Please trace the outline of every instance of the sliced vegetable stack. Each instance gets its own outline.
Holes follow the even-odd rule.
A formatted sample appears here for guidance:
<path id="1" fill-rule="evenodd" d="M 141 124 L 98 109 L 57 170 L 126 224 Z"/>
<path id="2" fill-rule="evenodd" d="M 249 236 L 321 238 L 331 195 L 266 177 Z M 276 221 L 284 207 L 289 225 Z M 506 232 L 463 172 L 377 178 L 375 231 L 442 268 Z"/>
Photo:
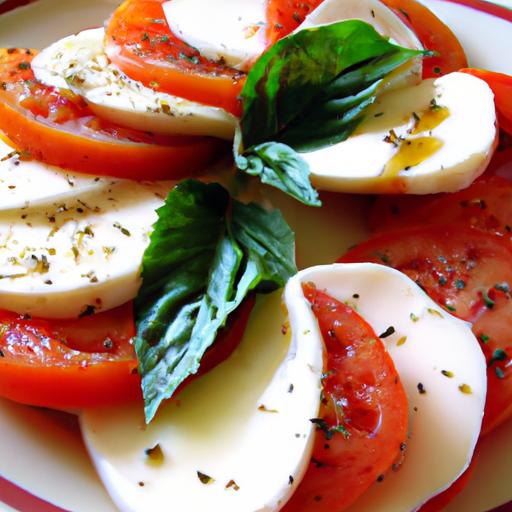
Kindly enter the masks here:
<path id="1" fill-rule="evenodd" d="M 477 440 L 512 415 L 511 347 L 507 338 L 512 290 L 510 196 L 510 76 L 471 68 L 453 31 L 416 0 L 209 0 L 124 0 L 104 26 L 66 37 L 41 51 L 13 48 L 0 50 L 0 318 L 0 396 L 26 404 L 81 411 L 84 440 L 103 481 L 120 511 L 217 508 L 226 512 L 362 510 L 435 510 L 447 504 L 468 481 Z M 297 271 L 295 235 L 275 203 L 290 212 L 289 199 L 320 208 L 325 192 L 400 194 L 376 199 L 369 214 L 373 237 L 348 251 L 338 263 Z M 282 287 L 284 316 L 278 313 Z"/>

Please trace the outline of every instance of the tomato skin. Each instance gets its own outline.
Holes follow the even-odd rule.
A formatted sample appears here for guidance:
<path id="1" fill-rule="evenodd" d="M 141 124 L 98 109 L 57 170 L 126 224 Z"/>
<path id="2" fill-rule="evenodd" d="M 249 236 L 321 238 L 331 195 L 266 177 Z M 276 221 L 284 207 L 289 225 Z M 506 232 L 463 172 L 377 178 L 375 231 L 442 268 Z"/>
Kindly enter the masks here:
<path id="1" fill-rule="evenodd" d="M 238 117 L 241 113 L 241 105 L 238 98 L 243 86 L 245 74 L 203 57 L 199 52 L 182 41 L 172 33 L 166 21 L 162 6 L 164 0 L 125 0 L 114 12 L 106 28 L 105 51 L 108 57 L 131 78 L 141 82 L 148 87 L 205 104 L 225 109 Z"/>
<path id="2" fill-rule="evenodd" d="M 436 52 L 435 56 L 423 60 L 423 78 L 435 78 L 458 70 L 467 66 L 467 60 L 463 47 L 450 29 L 429 9 L 416 0 L 382 0 L 383 3 L 394 11 L 406 24 L 410 26 L 426 49 Z"/>
<path id="3" fill-rule="evenodd" d="M 484 70 L 472 68 L 464 68 L 459 71 L 472 75 L 485 81 L 493 91 L 495 96 L 495 100 L 499 124 L 503 130 L 512 135 L 512 76 L 500 73 Z"/>
<path id="4" fill-rule="evenodd" d="M 68 91 L 62 91 L 39 84 L 35 80 L 30 67 L 30 62 L 35 53 L 26 54 L 26 50 L 6 49 L 0 51 L 0 128 L 20 151 L 39 161 L 66 169 L 96 175 L 105 175 L 136 180 L 178 179 L 198 172 L 218 157 L 227 147 L 225 142 L 211 138 L 182 136 L 171 137 L 153 136 L 134 130 L 125 129 L 100 120 L 88 108 L 81 98 Z"/>
<path id="5" fill-rule="evenodd" d="M 473 332 L 479 341 L 488 364 L 488 386 L 482 435 L 489 432 L 512 415 L 512 368 L 508 367 L 512 360 L 512 344 L 510 340 L 512 325 L 512 294 L 508 289 L 512 279 L 512 247 L 508 240 L 478 230 L 450 225 L 398 230 L 379 235 L 353 249 L 338 261 L 346 263 L 359 262 L 373 262 L 387 265 L 403 272 L 420 285 L 430 297 L 451 314 L 473 324 Z"/>
<path id="6" fill-rule="evenodd" d="M 394 196 L 378 198 L 370 213 L 369 224 L 373 231 L 382 232 L 409 227 L 456 224 L 461 226 L 474 228 L 510 239 L 512 222 L 512 182 L 498 175 L 477 181 L 466 189 L 456 193 L 425 196 L 418 198 Z"/>
<path id="7" fill-rule="evenodd" d="M 395 463 L 399 463 L 404 450 L 408 424 L 408 406 L 406 396 L 391 358 L 373 330 L 355 311 L 307 283 L 303 287 L 306 296 L 319 323 L 326 349 L 326 360 L 324 365 L 323 394 L 325 398 L 321 405 L 312 459 L 304 478 L 282 512 L 339 511 L 351 504 L 370 486 Z M 328 430 L 342 427 L 342 432 Z"/>
<path id="8" fill-rule="evenodd" d="M 131 340 L 135 333 L 132 304 L 128 303 L 116 309 L 80 319 L 65 320 L 25 319 L 13 313 L 0 311 L 0 396 L 24 404 L 51 408 L 72 410 L 142 401 L 141 383 L 137 368 L 137 362 Z M 215 343 L 204 356 L 199 372 L 185 381 L 180 388 L 212 369 L 230 356 L 240 342 L 254 304 L 254 298 L 250 296 L 230 319 L 226 328 L 220 332 Z"/>

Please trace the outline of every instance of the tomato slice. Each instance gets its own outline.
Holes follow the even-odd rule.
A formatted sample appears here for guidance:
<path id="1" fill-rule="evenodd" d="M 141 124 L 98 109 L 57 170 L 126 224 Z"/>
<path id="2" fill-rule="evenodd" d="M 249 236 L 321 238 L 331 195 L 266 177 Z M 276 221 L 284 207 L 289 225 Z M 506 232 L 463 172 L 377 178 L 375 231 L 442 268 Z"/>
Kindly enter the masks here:
<path id="1" fill-rule="evenodd" d="M 325 376 L 323 380 L 323 399 L 319 419 L 315 420 L 317 427 L 312 460 L 303 479 L 287 505 L 283 508 L 283 512 L 314 511 L 339 511 L 353 502 L 395 463 L 399 463 L 404 454 L 408 423 L 408 406 L 406 396 L 393 363 L 375 332 L 354 310 L 307 283 L 304 287 L 304 292 L 318 321 L 326 349 Z"/>
<path id="2" fill-rule="evenodd" d="M 512 248 L 508 240 L 470 228 L 449 226 L 398 230 L 377 236 L 353 249 L 340 259 L 341 262 L 374 262 L 387 265 L 402 271 L 422 287 L 431 298 L 452 314 L 473 324 L 473 331 L 479 341 L 488 363 L 488 390 L 482 434 L 486 433 L 512 415 L 512 342 L 510 336 L 512 328 Z"/>
<path id="3" fill-rule="evenodd" d="M 456 71 L 467 66 L 467 59 L 463 47 L 450 29 L 428 8 L 416 0 L 381 0 L 384 4 L 391 8 L 404 22 L 410 26 L 426 49 L 436 52 L 434 57 L 423 59 L 423 78 L 429 78 L 436 77 Z"/>
<path id="4" fill-rule="evenodd" d="M 397 196 L 377 199 L 375 204 L 370 213 L 370 226 L 376 231 L 381 232 L 401 228 L 419 226 L 456 224 L 462 226 L 475 228 L 509 238 L 512 232 L 512 183 L 504 178 L 496 176 L 473 183 L 468 189 L 452 194 L 442 194 L 417 198 L 403 197 Z"/>
<path id="5" fill-rule="evenodd" d="M 88 407 L 112 405 L 142 400 L 140 381 L 132 341 L 135 331 L 131 303 L 116 309 L 88 317 L 69 320 L 48 320 L 37 318 L 24 318 L 11 312 L 0 311 L 0 396 L 24 404 L 61 409 L 80 409 Z M 244 302 L 230 320 L 227 327 L 220 332 L 215 343 L 205 355 L 198 373 L 187 380 L 184 385 L 212 369 L 230 356 L 240 342 L 255 300 L 251 298 Z"/>
<path id="6" fill-rule="evenodd" d="M 269 47 L 270 46 L 296 29 L 304 21 L 305 17 L 319 5 L 321 4 L 323 0 L 267 0 L 267 29 L 266 36 Z"/>
<path id="7" fill-rule="evenodd" d="M 512 76 L 500 73 L 485 70 L 470 68 L 466 68 L 459 71 L 472 75 L 485 81 L 493 91 L 495 98 L 496 107 L 500 127 L 508 133 L 512 135 Z"/>
<path id="8" fill-rule="evenodd" d="M 184 136 L 158 136 L 145 132 L 123 128 L 97 118 L 81 98 L 70 91 L 45 86 L 35 81 L 30 65 L 35 51 L 19 49 L 2 49 L 0 53 L 0 128 L 9 138 L 20 152 L 31 158 L 66 169 L 96 175 L 107 175 L 138 180 L 177 179 L 199 171 L 216 158 L 226 146 L 224 142 L 212 138 Z"/>
<path id="9" fill-rule="evenodd" d="M 171 32 L 163 11 L 162 5 L 165 0 L 125 0 L 114 12 L 107 26 L 105 40 L 105 52 L 110 59 L 130 77 L 143 83 L 148 87 L 205 104 L 222 108 L 238 116 L 242 112 L 238 97 L 242 89 L 245 74 L 231 68 L 221 63 L 205 58 L 194 48 L 184 42 Z"/>

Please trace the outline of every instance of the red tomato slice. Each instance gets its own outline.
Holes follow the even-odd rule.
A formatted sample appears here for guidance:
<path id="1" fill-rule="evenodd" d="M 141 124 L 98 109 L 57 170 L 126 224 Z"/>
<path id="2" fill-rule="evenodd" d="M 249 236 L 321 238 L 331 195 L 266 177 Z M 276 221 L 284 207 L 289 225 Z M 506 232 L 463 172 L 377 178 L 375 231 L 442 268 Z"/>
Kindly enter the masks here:
<path id="1" fill-rule="evenodd" d="M 494 93 L 497 113 L 500 127 L 509 134 L 512 134 L 512 76 L 500 73 L 471 68 L 468 68 L 459 70 L 479 78 L 485 80 Z"/>
<path id="2" fill-rule="evenodd" d="M 391 8 L 404 22 L 410 26 L 426 49 L 436 51 L 436 56 L 423 60 L 423 78 L 437 77 L 467 67 L 467 60 L 462 46 L 451 30 L 428 8 L 416 0 L 381 0 L 384 4 Z"/>
<path id="3" fill-rule="evenodd" d="M 0 128 L 21 152 L 34 159 L 70 170 L 97 175 L 107 175 L 138 180 L 177 179 L 199 171 L 216 158 L 225 146 L 224 142 L 212 138 L 183 136 L 165 137 L 123 128 L 104 121 L 95 116 L 80 97 L 67 90 L 60 90 L 37 83 L 29 65 L 36 51 L 18 49 L 2 49 L 0 53 Z"/>
<path id="4" fill-rule="evenodd" d="M 282 512 L 340 511 L 353 502 L 395 463 L 399 464 L 404 452 L 408 425 L 408 406 L 406 396 L 393 363 L 375 332 L 354 310 L 308 284 L 304 286 L 305 294 L 319 323 L 326 349 L 325 376 L 323 383 L 324 398 L 317 423 L 317 430 L 312 460 L 302 481 Z"/>
<path id="5" fill-rule="evenodd" d="M 241 107 L 238 97 L 242 89 L 245 74 L 217 62 L 205 58 L 194 48 L 184 42 L 172 33 L 165 18 L 162 6 L 165 0 L 125 0 L 113 14 L 106 29 L 105 50 L 108 57 L 130 77 L 143 83 L 148 87 L 205 104 L 222 108 L 236 115 L 240 115 Z"/>
<path id="6" fill-rule="evenodd" d="M 512 285 L 512 248 L 509 241 L 481 231 L 462 227 L 450 226 L 399 230 L 380 235 L 356 247 L 341 258 L 340 262 L 373 262 L 387 265 L 402 271 L 421 286 L 430 297 L 452 314 L 473 324 L 473 331 L 479 340 L 488 364 L 488 390 L 482 434 L 486 433 L 512 415 L 512 342 L 510 336 L 512 328 L 512 296 L 509 289 Z"/>
<path id="7" fill-rule="evenodd" d="M 270 46 L 296 29 L 304 21 L 305 17 L 319 5 L 321 4 L 323 0 L 267 0 L 267 31 L 266 35 L 269 47 Z"/>
<path id="8" fill-rule="evenodd" d="M 436 225 L 457 225 L 475 228 L 509 238 L 512 232 L 512 183 L 504 178 L 495 176 L 474 183 L 468 189 L 452 194 L 444 194 L 425 196 L 420 198 L 393 196 L 385 198 L 378 198 L 370 213 L 370 225 L 374 231 L 383 232 L 399 228 Z"/>
<path id="9" fill-rule="evenodd" d="M 6 311 L 0 311 L 0 396 L 24 404 L 62 409 L 79 409 L 88 407 L 113 405 L 142 399 L 139 376 L 132 341 L 135 331 L 131 303 L 116 309 L 80 319 L 64 320 L 27 319 Z M 225 329 L 220 332 L 215 343 L 203 358 L 199 372 L 186 381 L 184 385 L 215 367 L 231 355 L 240 342 L 254 303 L 253 297 L 242 304 Z"/>

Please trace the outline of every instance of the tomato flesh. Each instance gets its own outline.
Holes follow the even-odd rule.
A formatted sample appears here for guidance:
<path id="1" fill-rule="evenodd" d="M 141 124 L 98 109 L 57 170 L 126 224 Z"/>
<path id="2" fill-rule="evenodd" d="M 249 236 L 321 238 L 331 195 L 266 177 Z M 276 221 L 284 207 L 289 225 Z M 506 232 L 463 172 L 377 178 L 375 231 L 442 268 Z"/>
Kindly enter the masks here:
<path id="1" fill-rule="evenodd" d="M 78 319 L 62 320 L 34 318 L 24 318 L 11 312 L 0 311 L 0 396 L 24 404 L 53 408 L 74 410 L 90 407 L 114 405 L 142 400 L 139 375 L 132 341 L 135 331 L 132 307 L 131 302 L 117 309 Z M 182 386 L 214 368 L 232 354 L 240 342 L 255 300 L 249 297 L 240 307 L 230 320 L 227 327 L 220 332 L 215 343 L 206 353 L 201 363 L 200 371 L 185 382 Z"/>
<path id="2" fill-rule="evenodd" d="M 339 260 L 343 262 L 375 262 L 398 269 L 420 285 L 433 300 L 450 313 L 473 324 L 473 332 L 479 340 L 488 364 L 488 389 L 482 433 L 486 433 L 512 415 L 512 345 L 510 334 L 512 327 L 512 296 L 508 286 L 512 281 L 512 248 L 508 240 L 474 229 L 450 226 L 446 227 L 432 227 L 394 231 L 376 237 L 350 251 Z"/>
<path id="3" fill-rule="evenodd" d="M 315 420 L 317 427 L 312 459 L 305 476 L 287 505 L 283 508 L 283 512 L 314 511 L 337 511 L 347 507 L 395 463 L 399 463 L 405 449 L 408 423 L 408 406 L 406 396 L 393 363 L 375 332 L 354 310 L 307 283 L 304 287 L 304 292 L 318 321 L 326 348 L 325 375 L 323 382 L 323 397 L 319 419 Z"/>
<path id="4" fill-rule="evenodd" d="M 296 29 L 305 19 L 308 14 L 321 4 L 323 0 L 267 0 L 267 28 L 266 37 L 268 45 L 270 46 Z"/>
<path id="5" fill-rule="evenodd" d="M 81 98 L 70 91 L 48 87 L 36 81 L 29 65 L 36 52 L 21 49 L 0 49 L 0 128 L 12 142 L 18 150 L 28 157 L 70 170 L 97 175 L 107 175 L 138 180 L 177 179 L 195 173 L 214 160 L 225 147 L 225 143 L 214 138 L 182 136 L 161 136 L 121 127 L 96 117 Z"/>
<path id="6" fill-rule="evenodd" d="M 474 183 L 468 188 L 456 193 L 425 196 L 419 198 L 394 196 L 378 198 L 370 213 L 370 225 L 373 230 L 380 232 L 401 228 L 418 226 L 455 224 L 463 226 L 475 228 L 505 237 L 510 238 L 512 230 L 512 182 L 498 176 L 494 176 Z"/>
<path id="7" fill-rule="evenodd" d="M 393 10 L 405 23 L 411 27 L 424 47 L 437 53 L 432 57 L 423 60 L 423 78 L 429 78 L 436 77 L 456 71 L 467 66 L 467 60 L 463 47 L 450 29 L 428 8 L 416 0 L 382 0 L 382 2 Z"/>
<path id="8" fill-rule="evenodd" d="M 172 94 L 208 105 L 222 108 L 236 115 L 240 115 L 241 107 L 238 97 L 241 91 L 245 74 L 231 68 L 221 63 L 204 58 L 199 52 L 172 33 L 166 20 L 162 6 L 165 0 L 125 0 L 114 12 L 107 26 L 105 40 L 105 51 L 108 57 L 129 76 L 156 90 Z"/>

